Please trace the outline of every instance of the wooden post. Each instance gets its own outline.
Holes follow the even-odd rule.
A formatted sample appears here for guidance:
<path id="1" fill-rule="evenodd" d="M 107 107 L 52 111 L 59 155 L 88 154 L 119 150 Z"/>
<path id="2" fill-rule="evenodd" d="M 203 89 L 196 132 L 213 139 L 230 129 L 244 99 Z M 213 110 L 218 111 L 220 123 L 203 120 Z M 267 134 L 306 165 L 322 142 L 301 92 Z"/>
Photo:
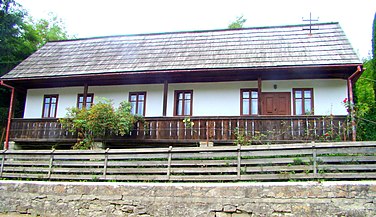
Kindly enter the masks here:
<path id="1" fill-rule="evenodd" d="M 108 162 L 108 153 L 110 149 L 108 147 L 105 151 L 104 167 L 103 174 L 103 178 L 106 179 L 107 168 Z"/>
<path id="2" fill-rule="evenodd" d="M 261 76 L 259 76 L 258 79 L 258 115 L 262 115 L 261 114 L 262 105 L 261 107 L 262 102 L 261 99 L 262 101 L 261 97 L 262 89 L 262 83 Z"/>
<path id="3" fill-rule="evenodd" d="M 168 161 L 167 176 L 168 180 L 170 180 L 171 170 L 172 153 L 172 146 L 169 146 L 168 153 Z"/>
<path id="4" fill-rule="evenodd" d="M 355 72 L 347 79 L 348 91 L 350 107 L 350 112 L 352 131 L 352 141 L 356 141 L 356 127 L 355 116 L 353 90 L 353 82 L 355 83 L 357 79 L 358 78 L 360 77 L 363 71 L 364 70 L 360 67 L 362 66 L 358 66 L 356 72 Z"/>
<path id="5" fill-rule="evenodd" d="M 166 116 L 167 114 L 167 105 L 168 101 L 167 103 L 168 95 L 168 81 L 166 80 L 165 79 L 164 84 L 163 100 L 163 116 Z"/>
<path id="6" fill-rule="evenodd" d="M 53 152 L 54 154 L 55 149 L 53 149 L 50 154 L 49 169 L 48 173 L 48 177 L 46 178 L 50 179 L 51 177 L 53 164 L 54 156 Z"/>
<path id="7" fill-rule="evenodd" d="M 237 179 L 240 180 L 241 176 L 241 146 L 242 145 L 238 144 L 237 149 Z"/>
<path id="8" fill-rule="evenodd" d="M 313 154 L 313 174 L 314 178 L 317 178 L 317 149 L 315 147 L 315 142 L 313 141 L 311 142 Z"/>
<path id="9" fill-rule="evenodd" d="M 0 172 L 0 179 L 2 176 L 4 167 L 5 159 L 5 152 L 8 150 L 6 149 L 2 151 L 2 158 Z"/>
<path id="10" fill-rule="evenodd" d="M 209 143 L 209 121 L 206 121 L 206 145 L 210 144 Z"/>
<path id="11" fill-rule="evenodd" d="M 83 103 L 82 108 L 86 108 L 87 100 L 88 89 L 88 85 L 86 84 L 84 84 L 83 100 Z"/>

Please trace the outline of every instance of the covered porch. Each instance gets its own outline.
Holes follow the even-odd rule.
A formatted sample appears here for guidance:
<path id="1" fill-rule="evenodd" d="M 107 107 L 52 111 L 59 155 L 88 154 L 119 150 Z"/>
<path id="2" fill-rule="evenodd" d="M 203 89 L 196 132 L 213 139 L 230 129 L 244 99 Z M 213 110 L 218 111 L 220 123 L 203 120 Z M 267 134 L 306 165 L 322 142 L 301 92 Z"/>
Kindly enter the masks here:
<path id="1" fill-rule="evenodd" d="M 43 91 L 51 89 L 55 91 L 59 88 L 78 88 L 83 97 L 83 106 L 85 106 L 87 97 L 90 91 L 94 92 L 118 85 L 159 85 L 160 89 L 158 93 L 158 105 L 150 108 L 159 108 L 158 114 L 147 114 L 144 123 L 137 123 L 131 135 L 119 137 L 109 135 L 104 142 L 108 144 L 116 144 L 120 147 L 135 144 L 162 145 L 198 145 L 202 143 L 217 145 L 221 144 L 244 143 L 278 143 L 316 141 L 338 141 L 355 140 L 355 123 L 348 123 L 346 115 L 323 115 L 316 107 L 314 115 L 293 115 L 292 94 L 285 97 L 288 101 L 284 105 L 271 103 L 273 109 L 271 113 L 267 112 L 267 102 L 263 101 L 267 94 L 274 93 L 273 97 L 284 92 L 291 94 L 292 86 L 280 92 L 279 83 L 294 80 L 301 83 L 305 80 L 332 79 L 341 80 L 348 83 L 347 92 L 352 102 L 352 81 L 349 77 L 360 74 L 361 68 L 356 65 L 347 66 L 289 67 L 259 68 L 250 69 L 202 70 L 185 71 L 185 70 L 135 73 L 92 75 L 27 79 L 19 79 L 8 82 L 17 89 L 26 89 L 29 95 L 35 88 Z M 195 85 L 211 84 L 215 86 L 217 82 L 253 82 L 253 85 L 238 85 L 232 89 L 236 91 L 231 99 L 236 101 L 227 104 L 239 106 L 239 94 L 244 86 L 257 93 L 257 115 L 239 115 L 239 110 L 228 115 L 212 116 L 205 116 L 206 112 L 198 113 L 196 108 L 189 125 L 183 122 L 187 115 L 177 116 L 173 115 L 174 91 L 181 89 L 177 85 L 185 85 L 191 89 Z M 29 118 L 26 114 L 25 118 L 12 118 L 8 139 L 17 143 L 54 144 L 62 143 L 73 144 L 77 141 L 77 135 L 62 128 L 57 118 Z M 211 105 L 205 105 L 205 100 L 198 101 L 198 95 L 204 92 L 195 90 L 195 104 L 208 108 L 214 107 Z M 72 94 L 74 99 L 68 102 L 75 104 L 77 93 Z M 31 111 L 42 111 L 41 108 L 30 107 Z M 271 81 L 279 86 L 266 87 Z M 44 92 L 36 96 L 42 99 Z M 280 114 L 280 108 L 288 108 Z M 328 93 L 323 90 L 322 96 Z M 116 92 L 123 97 L 122 92 Z M 319 103 L 325 106 L 325 101 Z M 61 107 L 61 111 L 65 111 L 65 108 Z M 308 85 L 299 85 L 300 88 Z M 148 94 L 148 99 L 153 98 Z M 347 95 L 344 90 L 342 94 Z M 273 111 L 278 111 L 274 115 Z M 319 101 L 316 97 L 315 102 Z M 229 116 L 233 114 L 238 116 Z"/>
<path id="2" fill-rule="evenodd" d="M 121 137 L 109 135 L 107 138 L 97 140 L 124 146 L 138 144 L 192 145 L 207 144 L 213 144 L 215 145 L 237 143 L 243 144 L 259 144 L 313 141 L 345 141 L 351 138 L 350 126 L 345 116 L 235 116 L 229 117 L 190 117 L 189 119 L 182 117 L 153 117 L 145 118 L 146 121 L 137 123 L 130 135 Z M 75 143 L 77 140 L 77 134 L 69 132 L 63 128 L 57 119 L 12 119 L 12 125 L 10 135 L 10 140 L 15 142 L 54 143 Z"/>

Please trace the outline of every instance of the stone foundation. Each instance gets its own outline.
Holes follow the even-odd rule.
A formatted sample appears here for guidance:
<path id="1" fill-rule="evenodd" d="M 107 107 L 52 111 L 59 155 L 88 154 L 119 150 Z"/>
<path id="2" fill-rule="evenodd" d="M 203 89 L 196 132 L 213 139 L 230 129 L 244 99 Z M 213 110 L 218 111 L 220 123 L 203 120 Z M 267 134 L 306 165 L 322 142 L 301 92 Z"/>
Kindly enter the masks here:
<path id="1" fill-rule="evenodd" d="M 46 216 L 175 216 L 245 217 L 252 216 L 357 216 L 376 216 L 376 181 L 362 182 L 326 182 L 322 183 L 312 182 L 282 183 L 173 183 L 131 183 L 55 182 L 0 181 L 0 213 L 27 214 Z"/>

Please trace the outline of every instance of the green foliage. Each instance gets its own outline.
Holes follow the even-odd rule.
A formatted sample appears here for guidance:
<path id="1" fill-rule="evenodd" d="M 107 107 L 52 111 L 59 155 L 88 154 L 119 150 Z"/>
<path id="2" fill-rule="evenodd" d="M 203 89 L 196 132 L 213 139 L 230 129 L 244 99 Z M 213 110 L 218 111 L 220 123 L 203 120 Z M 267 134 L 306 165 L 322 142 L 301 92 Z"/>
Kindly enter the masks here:
<path id="1" fill-rule="evenodd" d="M 100 99 L 98 103 L 93 105 L 90 109 L 79 109 L 75 107 L 69 108 L 66 117 L 59 120 L 61 124 L 71 132 L 78 132 L 78 141 L 73 147 L 73 149 L 87 149 L 91 148 L 95 139 L 104 139 L 110 135 L 120 135 L 122 136 L 130 133 L 134 126 L 134 125 L 140 118 L 131 114 L 131 105 L 127 102 L 122 102 L 116 110 L 114 107 L 112 101 L 105 99 Z"/>
<path id="2" fill-rule="evenodd" d="M 374 74 L 371 64 L 372 66 L 372 60 L 369 59 L 364 62 L 364 68 L 366 69 L 356 83 L 354 91 L 355 91 L 355 95 L 357 102 L 357 104 L 359 110 L 360 108 L 361 112 L 366 112 L 368 111 L 370 106 L 375 103 L 375 97 L 373 89 L 373 84 L 374 86 L 375 81 L 373 81 L 373 72 Z"/>
<path id="3" fill-rule="evenodd" d="M 376 11 L 375 13 L 373 23 L 372 41 L 372 50 L 373 58 L 375 61 L 376 55 Z"/>
<path id="4" fill-rule="evenodd" d="M 376 12 L 373 22 L 372 52 L 372 59 L 369 59 L 364 62 L 364 66 L 365 70 L 362 75 L 357 82 L 355 88 L 356 111 L 357 123 L 357 140 L 376 140 L 376 76 Z"/>
<path id="5" fill-rule="evenodd" d="M 362 116 L 357 118 L 357 138 L 358 140 L 369 141 L 376 141 L 376 106 L 374 105 Z"/>
<path id="6" fill-rule="evenodd" d="M 252 137 L 251 132 L 245 132 L 244 129 L 238 127 L 234 129 L 235 138 L 234 143 L 236 145 L 243 145 L 241 146 L 256 144 L 263 144 L 263 140 L 267 138 L 267 135 L 264 134 L 258 131 L 255 131 L 253 136 Z"/>
<path id="7" fill-rule="evenodd" d="M 7 72 L 47 42 L 51 40 L 59 40 L 66 39 L 69 37 L 66 31 L 62 20 L 58 18 L 53 14 L 49 14 L 49 19 L 42 19 L 34 21 L 31 17 L 27 16 L 27 12 L 22 7 L 13 0 L 0 0 L 0 75 L 1 75 Z"/>
<path id="8" fill-rule="evenodd" d="M 190 117 L 185 117 L 183 120 L 183 122 L 186 128 L 192 128 L 194 125 L 194 121 L 193 123 L 190 119 Z"/>
<path id="9" fill-rule="evenodd" d="M 375 92 L 374 87 L 376 83 L 376 78 L 373 77 L 376 75 L 375 69 L 372 65 L 374 60 L 366 60 L 364 64 L 364 68 L 366 68 L 362 75 L 357 82 L 354 89 L 356 102 L 355 106 L 357 125 L 357 140 L 376 140 L 376 134 L 373 132 L 376 132 L 376 111 Z"/>
<path id="10" fill-rule="evenodd" d="M 304 164 L 302 159 L 300 158 L 294 158 L 293 161 L 293 165 L 303 165 Z"/>
<path id="11" fill-rule="evenodd" d="M 23 48 L 22 43 L 19 39 L 21 38 L 22 34 L 23 21 L 26 13 L 21 9 L 20 5 L 13 0 L 0 0 L 0 75 L 7 71 L 16 64 L 17 64 L 19 59 L 27 57 L 22 49 Z"/>
<path id="12" fill-rule="evenodd" d="M 33 20 L 22 7 L 21 5 L 17 4 L 15 0 L 0 0 L 0 76 L 8 72 L 23 60 L 42 46 L 48 41 L 53 40 L 59 40 L 66 39 L 69 37 L 61 20 L 51 13 L 48 19 Z M 10 90 L 1 86 L 0 87 L 0 127 L 5 125 L 2 120 L 7 118 L 10 95 Z M 24 105 L 24 96 L 20 94 L 16 94 L 15 103 L 15 117 L 19 117 L 22 116 Z"/>
<path id="13" fill-rule="evenodd" d="M 244 15 L 241 16 L 236 18 L 236 20 L 229 24 L 228 28 L 231 29 L 236 29 L 243 28 L 244 23 L 248 20 L 242 16 Z"/>
<path id="14" fill-rule="evenodd" d="M 35 43 L 30 45 L 37 49 L 39 48 L 49 41 L 52 41 L 68 39 L 69 37 L 65 28 L 63 21 L 54 14 L 49 12 L 49 19 L 42 19 L 34 21 L 32 18 L 25 27 L 27 30 L 25 36 L 26 41 L 33 42 Z"/>

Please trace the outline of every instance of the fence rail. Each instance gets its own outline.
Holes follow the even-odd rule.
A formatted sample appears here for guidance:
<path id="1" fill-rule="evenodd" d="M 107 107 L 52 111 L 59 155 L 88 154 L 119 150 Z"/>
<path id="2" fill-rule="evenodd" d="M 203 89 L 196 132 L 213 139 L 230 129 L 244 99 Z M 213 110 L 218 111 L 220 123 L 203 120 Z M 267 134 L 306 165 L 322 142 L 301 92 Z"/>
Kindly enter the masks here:
<path id="1" fill-rule="evenodd" d="M 307 144 L 236 146 L 190 147 L 135 149 L 77 150 L 5 150 L 0 153 L 1 159 L 0 178 L 13 179 L 63 180 L 122 181 L 259 181 L 282 180 L 349 179 L 376 179 L 376 142 L 343 142 L 341 143 L 311 143 Z"/>
<path id="2" fill-rule="evenodd" d="M 239 133 L 244 137 L 255 140 L 270 141 L 319 141 L 348 140 L 350 137 L 346 120 L 346 116 L 263 116 L 241 117 L 237 116 L 235 117 L 191 117 L 188 124 L 183 122 L 184 118 L 178 117 L 168 117 L 146 118 L 144 123 L 139 122 L 129 136 L 118 137 L 114 136 L 110 136 L 105 140 L 110 141 L 121 141 L 130 140 L 143 142 L 147 141 L 156 142 L 193 142 L 204 141 L 223 142 L 232 143 L 236 138 Z M 75 133 L 70 133 L 61 126 L 57 119 L 12 119 L 11 139 L 15 141 L 28 141 L 55 142 L 74 141 L 76 137 Z"/>

